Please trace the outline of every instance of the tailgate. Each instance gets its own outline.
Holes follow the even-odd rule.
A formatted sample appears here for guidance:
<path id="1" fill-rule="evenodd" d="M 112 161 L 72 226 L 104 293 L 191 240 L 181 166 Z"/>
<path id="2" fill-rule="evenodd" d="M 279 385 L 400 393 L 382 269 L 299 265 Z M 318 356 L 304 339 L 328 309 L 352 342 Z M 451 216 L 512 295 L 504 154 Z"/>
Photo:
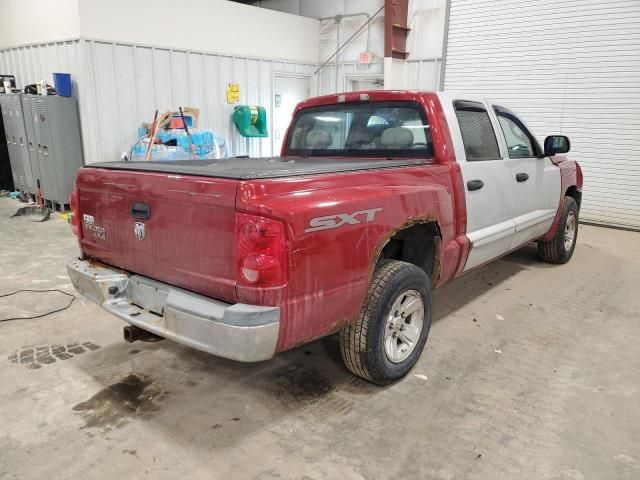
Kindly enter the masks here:
<path id="1" fill-rule="evenodd" d="M 235 199 L 238 182 L 234 180 L 180 175 L 95 168 L 81 168 L 76 181 L 81 248 L 85 257 L 93 258 L 116 267 L 228 302 L 235 302 Z"/>

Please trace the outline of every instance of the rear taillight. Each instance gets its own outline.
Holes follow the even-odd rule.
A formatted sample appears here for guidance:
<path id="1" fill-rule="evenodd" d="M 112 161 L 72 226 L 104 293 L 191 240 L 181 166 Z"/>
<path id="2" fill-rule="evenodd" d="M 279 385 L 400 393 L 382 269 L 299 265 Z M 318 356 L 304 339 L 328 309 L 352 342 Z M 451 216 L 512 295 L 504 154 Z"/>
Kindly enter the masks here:
<path id="1" fill-rule="evenodd" d="M 284 223 L 263 217 L 241 213 L 236 215 L 236 238 L 238 281 L 240 285 L 259 287 L 270 287 L 284 285 L 287 279 Z"/>
<path id="2" fill-rule="evenodd" d="M 70 219 L 71 228 L 74 234 L 77 236 L 79 235 L 79 222 L 78 205 L 78 201 L 77 190 L 75 189 L 71 192 L 69 201 L 71 210 Z"/>

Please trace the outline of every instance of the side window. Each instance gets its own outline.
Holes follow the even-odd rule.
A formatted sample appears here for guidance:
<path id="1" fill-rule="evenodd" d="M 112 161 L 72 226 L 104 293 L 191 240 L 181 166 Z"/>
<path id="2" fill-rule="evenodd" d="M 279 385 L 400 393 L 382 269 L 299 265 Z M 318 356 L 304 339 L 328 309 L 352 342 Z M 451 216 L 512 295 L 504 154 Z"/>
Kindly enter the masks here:
<path id="1" fill-rule="evenodd" d="M 461 132 L 467 160 L 471 161 L 494 160 L 501 158 L 496 136 L 488 114 L 483 104 L 477 102 L 461 101 L 455 101 L 454 106 Z"/>
<path id="2" fill-rule="evenodd" d="M 536 156 L 539 151 L 537 144 L 534 138 L 521 121 L 512 113 L 500 107 L 495 107 L 494 109 L 503 132 L 508 149 L 509 158 L 527 158 Z"/>

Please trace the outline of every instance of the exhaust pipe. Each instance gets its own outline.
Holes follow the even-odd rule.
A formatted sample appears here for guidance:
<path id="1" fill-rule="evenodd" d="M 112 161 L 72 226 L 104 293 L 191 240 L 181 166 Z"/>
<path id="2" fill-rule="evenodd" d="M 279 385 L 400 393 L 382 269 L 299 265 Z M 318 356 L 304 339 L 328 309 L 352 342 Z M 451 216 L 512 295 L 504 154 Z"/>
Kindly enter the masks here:
<path id="1" fill-rule="evenodd" d="M 129 343 L 132 343 L 136 341 L 153 342 L 157 342 L 165 339 L 164 338 L 140 328 L 132 325 L 123 327 L 123 332 L 124 340 Z"/>

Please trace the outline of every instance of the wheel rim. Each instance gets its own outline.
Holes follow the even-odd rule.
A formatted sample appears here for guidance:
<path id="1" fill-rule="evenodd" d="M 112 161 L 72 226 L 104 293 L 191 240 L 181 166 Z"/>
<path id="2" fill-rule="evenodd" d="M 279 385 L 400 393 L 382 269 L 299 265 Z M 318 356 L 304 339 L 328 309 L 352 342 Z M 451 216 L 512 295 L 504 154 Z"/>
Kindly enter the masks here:
<path id="1" fill-rule="evenodd" d="M 576 219 L 574 212 L 569 212 L 565 225 L 564 242 L 565 250 L 568 251 L 570 250 L 574 242 L 576 231 L 577 224 Z"/>
<path id="2" fill-rule="evenodd" d="M 399 363 L 405 360 L 412 352 L 417 344 L 421 334 L 424 322 L 424 305 L 421 294 L 414 290 L 408 290 L 399 295 L 394 302 L 387 317 L 385 328 L 384 342 L 385 352 L 388 359 L 394 363 Z"/>

